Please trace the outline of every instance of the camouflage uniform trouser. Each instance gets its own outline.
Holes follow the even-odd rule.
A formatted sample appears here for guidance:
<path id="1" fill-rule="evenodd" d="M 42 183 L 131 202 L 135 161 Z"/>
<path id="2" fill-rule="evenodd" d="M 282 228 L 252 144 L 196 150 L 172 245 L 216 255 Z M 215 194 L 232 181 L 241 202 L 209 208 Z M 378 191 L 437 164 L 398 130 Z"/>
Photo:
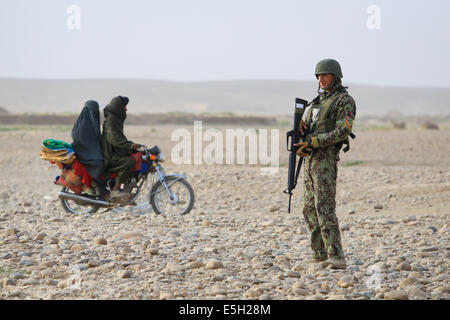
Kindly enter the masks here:
<path id="1" fill-rule="evenodd" d="M 313 155 L 304 159 L 304 182 L 303 186 L 304 198 L 304 203 L 303 214 L 311 234 L 311 247 L 314 252 L 315 257 L 322 259 L 332 258 L 339 259 L 344 259 L 344 254 L 342 248 L 340 232 L 338 222 L 335 211 L 336 203 L 335 204 L 337 171 L 337 155 L 336 150 L 329 148 L 325 148 L 314 151 Z"/>

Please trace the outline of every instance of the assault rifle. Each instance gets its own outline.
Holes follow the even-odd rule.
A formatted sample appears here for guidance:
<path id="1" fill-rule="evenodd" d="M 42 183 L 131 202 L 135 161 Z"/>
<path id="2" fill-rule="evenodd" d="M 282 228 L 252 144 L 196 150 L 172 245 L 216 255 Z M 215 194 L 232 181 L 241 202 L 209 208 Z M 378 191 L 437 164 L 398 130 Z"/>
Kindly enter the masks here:
<path id="1" fill-rule="evenodd" d="M 290 153 L 289 158 L 288 183 L 288 188 L 285 190 L 283 192 L 289 195 L 289 200 L 288 213 L 290 213 L 291 204 L 292 190 L 296 187 L 298 178 L 303 160 L 300 156 L 296 171 L 297 150 L 300 148 L 293 145 L 296 144 L 305 136 L 302 136 L 299 130 L 300 122 L 303 116 L 305 110 L 308 105 L 308 101 L 296 97 L 295 102 L 295 106 L 294 123 L 293 130 L 286 133 L 286 137 L 287 149 Z M 303 133 L 306 135 L 306 132 Z"/>

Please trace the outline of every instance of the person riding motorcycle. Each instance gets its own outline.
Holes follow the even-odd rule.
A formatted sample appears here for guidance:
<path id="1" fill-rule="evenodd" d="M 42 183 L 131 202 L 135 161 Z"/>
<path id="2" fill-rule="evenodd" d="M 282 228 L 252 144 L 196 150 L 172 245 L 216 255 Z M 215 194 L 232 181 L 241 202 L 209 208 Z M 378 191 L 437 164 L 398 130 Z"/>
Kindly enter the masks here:
<path id="1" fill-rule="evenodd" d="M 131 170 L 135 163 L 134 159 L 129 156 L 137 151 L 142 146 L 128 140 L 124 134 L 124 123 L 126 118 L 127 106 L 130 100 L 126 97 L 119 96 L 112 99 L 110 103 L 104 108 L 104 115 L 105 119 L 103 125 L 103 130 L 101 138 L 101 146 L 103 151 L 105 171 L 110 172 L 117 172 L 118 175 L 115 179 L 115 184 L 111 193 L 111 198 L 119 198 L 129 194 L 120 189 L 121 184 L 125 184 L 125 190 L 128 181 L 131 177 Z"/>

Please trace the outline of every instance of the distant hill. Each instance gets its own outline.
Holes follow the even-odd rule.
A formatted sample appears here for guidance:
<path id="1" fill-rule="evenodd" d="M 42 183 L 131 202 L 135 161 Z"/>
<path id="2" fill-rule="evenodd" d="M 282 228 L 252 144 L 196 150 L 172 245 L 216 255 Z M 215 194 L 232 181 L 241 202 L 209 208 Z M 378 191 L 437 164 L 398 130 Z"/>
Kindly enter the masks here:
<path id="1" fill-rule="evenodd" d="M 129 113 L 150 113 L 181 112 L 195 113 L 202 112 L 230 112 L 238 114 L 284 115 L 290 115 L 293 111 L 293 102 L 295 97 L 301 97 L 311 101 L 317 93 L 317 82 L 274 80 L 248 80 L 193 82 L 179 82 L 152 80 L 35 80 L 22 79 L 0 79 L 0 104 L 11 113 L 78 113 L 86 100 L 95 99 L 103 108 L 114 96 L 125 95 L 130 98 Z M 450 114 L 450 88 L 404 88 L 343 84 L 349 86 L 349 91 L 357 103 L 357 115 L 383 115 L 389 112 L 398 112 L 408 115 L 424 115 Z"/>

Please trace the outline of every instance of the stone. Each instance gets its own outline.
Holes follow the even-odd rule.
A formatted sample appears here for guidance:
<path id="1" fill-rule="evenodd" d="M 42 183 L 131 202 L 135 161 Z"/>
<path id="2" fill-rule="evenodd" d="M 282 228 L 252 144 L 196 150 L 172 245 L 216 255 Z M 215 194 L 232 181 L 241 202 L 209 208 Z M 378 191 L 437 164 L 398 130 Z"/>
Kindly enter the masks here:
<path id="1" fill-rule="evenodd" d="M 408 300 L 408 295 L 407 291 L 403 290 L 392 290 L 394 291 L 385 292 L 384 295 L 384 299 L 387 300 Z"/>
<path id="2" fill-rule="evenodd" d="M 15 286 L 16 284 L 16 282 L 12 279 L 8 278 L 4 278 L 2 281 L 2 283 L 3 287 L 10 286 Z"/>
<path id="3" fill-rule="evenodd" d="M 114 258 L 114 260 L 118 261 L 122 261 L 126 260 L 126 257 L 122 255 L 116 255 Z"/>
<path id="4" fill-rule="evenodd" d="M 41 241 L 47 236 L 46 233 L 42 232 L 38 233 L 33 239 L 35 241 Z"/>
<path id="5" fill-rule="evenodd" d="M 280 207 L 276 205 L 274 205 L 269 208 L 269 212 L 272 212 L 279 211 Z"/>
<path id="6" fill-rule="evenodd" d="M 307 297 L 306 300 L 324 300 L 324 297 L 320 295 L 316 294 L 315 295 Z"/>
<path id="7" fill-rule="evenodd" d="M 16 235 L 11 235 L 13 236 L 9 236 L 4 239 L 5 243 L 13 242 L 19 240 L 19 237 Z"/>
<path id="8" fill-rule="evenodd" d="M 297 281 L 293 284 L 292 288 L 294 289 L 296 288 L 300 288 L 304 289 L 305 287 L 305 282 L 302 280 L 298 281 Z"/>
<path id="9" fill-rule="evenodd" d="M 339 294 L 334 294 L 330 296 L 325 300 L 346 300 L 345 295 Z"/>
<path id="10" fill-rule="evenodd" d="M 129 239 L 137 237 L 143 237 L 143 235 L 141 233 L 137 232 L 131 232 L 127 233 L 124 233 L 119 236 L 123 239 Z"/>
<path id="11" fill-rule="evenodd" d="M 46 279 L 45 283 L 48 285 L 52 286 L 56 286 L 58 285 L 58 281 L 53 279 Z"/>
<path id="12" fill-rule="evenodd" d="M 215 296 L 218 295 L 226 295 L 227 293 L 227 288 L 223 286 L 217 285 L 216 285 L 212 287 L 209 292 L 210 294 Z"/>
<path id="13" fill-rule="evenodd" d="M 35 285 L 39 284 L 39 280 L 35 278 L 32 277 L 27 279 L 20 283 L 23 285 L 27 285 L 25 286 L 31 285 Z"/>
<path id="14" fill-rule="evenodd" d="M 223 263 L 215 259 L 210 259 L 212 260 L 208 261 L 205 267 L 207 269 L 219 269 L 224 268 Z"/>
<path id="15" fill-rule="evenodd" d="M 222 281 L 226 278 L 222 275 L 216 275 L 214 276 L 213 276 L 211 280 L 214 281 Z"/>
<path id="16" fill-rule="evenodd" d="M 263 292 L 264 291 L 260 288 L 250 288 L 243 294 L 246 296 L 250 298 L 258 298 Z"/>
<path id="17" fill-rule="evenodd" d="M 383 209 L 383 205 L 380 204 L 376 204 L 374 207 L 374 209 L 379 210 Z"/>
<path id="18" fill-rule="evenodd" d="M 76 244 L 72 246 L 70 250 L 73 252 L 76 252 L 84 250 L 82 246 L 80 244 Z"/>
<path id="19" fill-rule="evenodd" d="M 327 283 L 323 283 L 321 286 L 321 289 L 327 291 L 331 290 L 330 289 L 329 285 Z"/>
<path id="20" fill-rule="evenodd" d="M 449 279 L 450 279 L 450 275 L 444 274 L 442 275 L 435 276 L 430 279 L 433 282 L 438 282 L 445 281 Z"/>
<path id="21" fill-rule="evenodd" d="M 159 251 L 158 250 L 157 248 L 150 248 L 146 250 L 146 253 L 152 255 L 157 255 Z"/>
<path id="22" fill-rule="evenodd" d="M 169 300 L 173 299 L 173 293 L 169 291 L 163 291 L 161 292 L 160 293 L 160 297 L 159 295 L 160 300 Z"/>
<path id="23" fill-rule="evenodd" d="M 0 199 L 6 200 L 9 199 L 10 196 L 9 196 L 8 192 L 2 192 L 0 195 Z"/>
<path id="24" fill-rule="evenodd" d="M 245 282 L 241 281 L 234 281 L 231 286 L 233 287 L 231 288 L 240 289 L 249 287 L 249 284 Z"/>
<path id="25" fill-rule="evenodd" d="M 352 279 L 350 275 L 343 275 L 339 280 L 337 283 L 338 287 L 339 286 L 343 283 L 349 283 L 349 284 L 353 281 L 350 279 Z"/>
<path id="26" fill-rule="evenodd" d="M 207 252 L 218 253 L 219 249 L 216 247 L 205 247 L 204 251 Z"/>
<path id="27" fill-rule="evenodd" d="M 48 268 L 52 267 L 57 264 L 57 261 L 51 260 L 47 260 L 42 262 L 38 265 L 42 268 Z"/>
<path id="28" fill-rule="evenodd" d="M 117 273 L 117 277 L 124 279 L 130 278 L 132 276 L 132 272 L 129 270 L 119 270 Z"/>
<path id="29" fill-rule="evenodd" d="M 48 239 L 51 245 L 52 244 L 57 244 L 59 243 L 59 239 L 55 237 L 48 237 Z"/>
<path id="30" fill-rule="evenodd" d="M 19 230 L 15 228 L 10 228 L 5 232 L 5 236 L 7 237 L 17 235 L 15 234 L 19 233 Z"/>
<path id="31" fill-rule="evenodd" d="M 405 287 L 411 286 L 412 285 L 417 282 L 419 281 L 415 278 L 413 277 L 409 277 L 405 279 L 400 282 L 399 285 L 400 288 Z"/>
<path id="32" fill-rule="evenodd" d="M 447 267 L 443 265 L 439 265 L 434 271 L 434 275 L 435 274 L 437 275 L 442 274 L 447 272 Z"/>
<path id="33" fill-rule="evenodd" d="M 33 260 L 27 259 L 28 258 L 24 256 L 25 257 L 22 257 L 21 261 L 20 259 L 19 265 L 28 266 L 32 266 L 37 265 L 37 262 Z"/>
<path id="34" fill-rule="evenodd" d="M 171 273 L 175 273 L 183 271 L 186 268 L 182 266 L 175 263 L 169 262 L 168 262 L 166 266 L 166 270 Z"/>
<path id="35" fill-rule="evenodd" d="M 348 210 L 348 215 L 352 215 L 356 214 L 356 211 L 354 210 L 350 210 L 349 212 Z"/>
<path id="36" fill-rule="evenodd" d="M 96 238 L 94 241 L 95 244 L 102 245 L 107 245 L 108 243 L 106 239 L 102 238 Z"/>
<path id="37" fill-rule="evenodd" d="M 198 261 L 192 261 L 187 264 L 187 267 L 191 269 L 195 269 L 203 267 L 205 265 L 202 262 Z"/>
<path id="38" fill-rule="evenodd" d="M 410 266 L 412 271 L 424 271 L 427 269 L 425 268 L 417 262 L 413 262 Z"/>
<path id="39" fill-rule="evenodd" d="M 0 259 L 8 259 L 12 258 L 12 256 L 9 252 L 7 253 L 3 253 L 5 254 L 0 255 Z"/>
<path id="40" fill-rule="evenodd" d="M 407 262 L 403 262 L 399 264 L 398 264 L 395 269 L 395 270 L 400 271 L 410 271 L 411 269 L 411 265 Z"/>
<path id="41" fill-rule="evenodd" d="M 207 220 L 203 220 L 202 222 L 202 226 L 204 227 L 208 227 L 211 226 L 211 222 Z"/>
<path id="42" fill-rule="evenodd" d="M 62 280 L 58 282 L 57 286 L 59 289 L 63 289 L 67 287 L 67 280 Z"/>
<path id="43" fill-rule="evenodd" d="M 99 266 L 97 265 L 99 265 L 97 261 L 90 259 L 86 264 L 86 268 L 95 268 Z"/>
<path id="44" fill-rule="evenodd" d="M 292 291 L 295 295 L 305 296 L 309 294 L 310 293 L 306 290 L 302 288 L 293 288 Z"/>
<path id="45" fill-rule="evenodd" d="M 416 280 L 421 278 L 422 277 L 422 273 L 417 271 L 412 271 L 408 274 L 408 278 L 415 278 Z"/>
<path id="46" fill-rule="evenodd" d="M 289 270 L 286 275 L 288 276 L 286 277 L 295 278 L 300 278 L 301 276 L 300 272 Z"/>
<path id="47" fill-rule="evenodd" d="M 120 252 L 122 254 L 131 254 L 135 253 L 135 251 L 129 247 L 125 247 L 121 249 Z"/>
<path id="48" fill-rule="evenodd" d="M 418 249 L 422 252 L 432 252 L 437 251 L 440 249 L 437 247 L 425 247 Z"/>
<path id="49" fill-rule="evenodd" d="M 402 220 L 402 222 L 406 223 L 414 221 L 417 221 L 417 218 L 414 216 L 407 216 L 409 217 L 404 217 Z"/>
<path id="50" fill-rule="evenodd" d="M 11 278 L 14 280 L 19 280 L 24 279 L 27 277 L 23 274 L 18 272 L 11 274 Z"/>
<path id="51" fill-rule="evenodd" d="M 304 265 L 300 262 L 299 262 L 295 263 L 295 264 L 293 268 L 294 271 L 304 271 L 305 269 Z"/>
<path id="52" fill-rule="evenodd" d="M 181 235 L 179 231 L 177 230 L 171 230 L 173 231 L 169 232 L 169 235 L 175 237 L 180 237 Z"/>
<path id="53" fill-rule="evenodd" d="M 53 270 L 49 268 L 50 269 L 45 269 L 40 272 L 42 273 L 40 273 L 42 278 L 51 278 L 54 273 L 54 271 Z"/>
<path id="54" fill-rule="evenodd" d="M 407 291 L 409 299 L 414 298 L 412 297 L 416 297 L 425 298 L 426 297 L 426 293 L 422 290 L 416 286 L 410 286 Z"/>
<path id="55" fill-rule="evenodd" d="M 436 233 L 438 230 L 438 229 L 432 226 L 430 226 L 426 228 L 428 229 L 426 230 L 430 230 L 432 233 Z"/>

